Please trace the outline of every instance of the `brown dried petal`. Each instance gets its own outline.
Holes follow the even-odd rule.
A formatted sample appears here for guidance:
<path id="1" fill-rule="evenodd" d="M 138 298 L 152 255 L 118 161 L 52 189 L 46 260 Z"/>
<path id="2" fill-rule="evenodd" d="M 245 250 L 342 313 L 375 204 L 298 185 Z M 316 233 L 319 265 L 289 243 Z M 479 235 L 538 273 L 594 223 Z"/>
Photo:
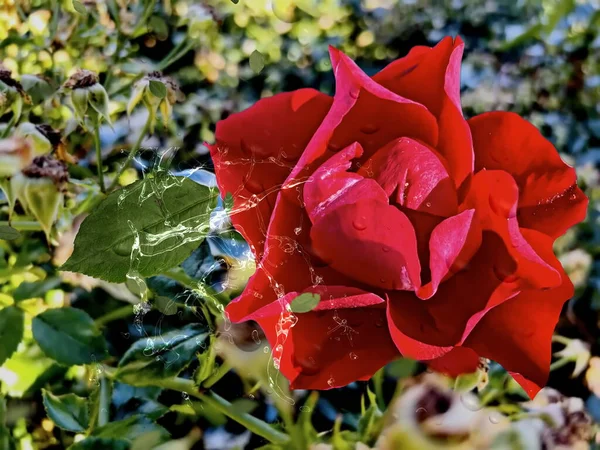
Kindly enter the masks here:
<path id="1" fill-rule="evenodd" d="M 79 69 L 65 82 L 64 87 L 70 89 L 76 89 L 89 87 L 94 85 L 98 83 L 99 79 L 96 73 L 88 70 Z"/>
<path id="2" fill-rule="evenodd" d="M 68 181 L 68 173 L 66 164 L 49 155 L 35 157 L 32 163 L 23 170 L 23 174 L 31 178 L 50 178 L 59 187 Z"/>

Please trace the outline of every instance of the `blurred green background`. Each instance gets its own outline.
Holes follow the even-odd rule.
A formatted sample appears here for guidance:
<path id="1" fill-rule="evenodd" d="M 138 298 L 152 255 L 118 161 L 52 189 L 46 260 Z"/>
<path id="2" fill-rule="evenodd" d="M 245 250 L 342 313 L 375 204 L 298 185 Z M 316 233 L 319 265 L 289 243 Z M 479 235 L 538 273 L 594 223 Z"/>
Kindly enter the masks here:
<path id="1" fill-rule="evenodd" d="M 124 448 L 143 449 L 307 448 L 320 449 L 485 449 L 600 448 L 594 441 L 600 416 L 600 229 L 598 223 L 600 199 L 600 0 L 161 0 L 3 0 L 0 6 L 0 185 L 4 192 L 0 209 L 0 449 Z M 73 239 L 83 218 L 103 200 L 97 166 L 108 187 L 124 188 L 164 164 L 177 175 L 201 167 L 192 177 L 199 185 L 210 186 L 212 165 L 204 142 L 214 142 L 215 122 L 279 92 L 310 86 L 332 95 L 334 86 L 327 46 L 339 47 L 371 75 L 416 45 L 433 45 L 447 35 L 460 35 L 466 42 L 461 81 L 463 109 L 467 117 L 491 110 L 513 110 L 533 122 L 575 169 L 590 201 L 588 218 L 557 241 L 555 249 L 576 287 L 575 297 L 566 304 L 557 331 L 550 385 L 532 404 L 501 367 L 494 365 L 454 381 L 428 372 L 414 361 L 400 360 L 380 371 L 372 381 L 322 393 L 288 392 L 283 380 L 270 386 L 264 374 L 269 354 L 260 331 L 247 324 L 223 334 L 219 307 L 240 292 L 254 267 L 242 240 L 230 230 L 212 231 L 183 264 L 142 280 L 152 307 L 140 302 L 139 285 L 109 282 L 57 269 L 73 251 Z M 87 323 L 106 348 L 106 358 L 70 363 L 47 349 L 63 345 L 64 329 L 57 336 L 36 334 L 34 323 L 50 310 L 83 311 L 85 315 L 60 320 L 77 324 L 76 337 Z M 25 184 L 46 204 L 57 199 L 61 205 L 56 211 L 14 204 L 8 181 L 22 175 L 10 170 L 31 147 L 36 154 L 52 153 L 68 168 L 68 181 Z M 106 104 L 88 106 L 101 118 L 92 123 L 79 117 L 74 93 L 64 84 L 79 68 L 92 71 L 108 97 Z M 140 351 L 161 346 L 157 380 L 141 382 L 148 367 L 136 368 L 128 380 L 114 374 L 114 366 L 140 337 Z M 190 360 L 177 373 L 204 389 L 197 396 L 167 381 L 173 355 Z M 177 349 L 164 335 L 194 329 L 197 344 Z M 265 437 L 261 426 L 292 435 L 292 443 Z M 163 97 L 155 122 L 149 102 Z M 145 89 L 153 91 L 139 103 L 130 102 Z M 131 168 L 120 169 L 134 151 Z M 248 413 L 264 422 L 248 423 Z M 60 134 L 44 133 L 43 123 Z M 202 322 L 202 333 L 192 327 Z"/>

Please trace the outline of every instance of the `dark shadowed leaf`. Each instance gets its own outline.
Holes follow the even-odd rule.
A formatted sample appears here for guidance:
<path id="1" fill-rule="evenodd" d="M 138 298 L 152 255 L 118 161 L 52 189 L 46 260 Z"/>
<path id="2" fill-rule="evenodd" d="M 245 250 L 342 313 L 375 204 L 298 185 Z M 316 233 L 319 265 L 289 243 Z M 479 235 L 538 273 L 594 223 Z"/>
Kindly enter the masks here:
<path id="1" fill-rule="evenodd" d="M 104 438 L 115 438 L 127 441 L 132 442 L 144 434 L 158 432 L 160 437 L 160 442 L 164 442 L 170 438 L 169 433 L 161 426 L 153 422 L 147 417 L 140 415 L 135 415 L 125 419 L 110 423 L 102 427 L 98 428 L 94 431 L 93 436 Z"/>
<path id="2" fill-rule="evenodd" d="M 89 413 L 87 399 L 71 394 L 56 396 L 46 390 L 42 390 L 42 394 L 44 407 L 49 418 L 59 427 L 65 430 L 73 432 L 82 432 L 86 430 L 89 424 Z"/>
<path id="3" fill-rule="evenodd" d="M 12 355 L 17 348 L 23 337 L 24 320 L 23 311 L 15 306 L 9 306 L 0 310 L 0 367 Z"/>
<path id="4" fill-rule="evenodd" d="M 34 318 L 32 326 L 34 337 L 46 355 L 62 364 L 69 365 L 87 364 L 97 360 L 101 360 L 106 357 L 107 353 L 106 341 L 90 316 L 84 311 L 73 308 L 61 308 L 48 310 Z"/>
<path id="5" fill-rule="evenodd" d="M 206 345 L 206 341 L 209 335 L 205 326 L 198 324 L 191 324 L 181 329 L 170 331 L 159 336 L 141 339 L 132 345 L 120 361 L 116 377 L 121 381 L 136 386 L 143 386 L 152 384 L 159 380 L 176 375 L 195 359 L 195 354 L 203 349 Z"/>
<path id="6" fill-rule="evenodd" d="M 69 447 L 69 450 L 130 450 L 130 445 L 128 441 L 120 439 L 90 437 L 89 437 Z"/>
<path id="7" fill-rule="evenodd" d="M 21 235 L 19 231 L 14 228 L 7 225 L 0 225 L 0 239 L 10 241 L 10 240 L 14 240 L 20 237 Z"/>
<path id="8" fill-rule="evenodd" d="M 43 297 L 47 291 L 54 289 L 60 285 L 61 279 L 52 277 L 54 278 L 48 278 L 44 280 L 35 282 L 23 282 L 17 287 L 13 293 L 13 297 L 16 302 L 32 298 Z"/>

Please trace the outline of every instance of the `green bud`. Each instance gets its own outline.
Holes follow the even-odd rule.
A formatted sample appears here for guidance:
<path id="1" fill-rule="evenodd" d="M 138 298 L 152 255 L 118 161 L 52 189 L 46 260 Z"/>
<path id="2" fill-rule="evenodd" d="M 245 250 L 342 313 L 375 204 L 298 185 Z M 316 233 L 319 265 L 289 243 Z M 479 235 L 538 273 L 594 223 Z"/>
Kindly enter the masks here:
<path id="1" fill-rule="evenodd" d="M 75 89 L 71 94 L 71 101 L 74 108 L 75 114 L 77 118 L 80 122 L 84 120 L 87 111 L 88 105 L 88 99 L 89 93 L 87 89 Z"/>
<path id="2" fill-rule="evenodd" d="M 19 125 L 15 134 L 28 140 L 36 155 L 40 155 L 49 153 L 53 150 L 53 145 L 49 138 L 44 134 L 42 130 L 32 123 L 24 122 Z"/>
<path id="3" fill-rule="evenodd" d="M 101 84 L 99 84 L 97 75 L 91 71 L 85 70 L 79 70 L 70 77 L 64 85 L 65 88 L 71 90 L 71 100 L 77 119 L 82 123 L 87 113 L 91 120 L 97 123 L 103 118 L 110 124 L 109 107 L 109 100 L 107 92 Z"/>
<path id="4" fill-rule="evenodd" d="M 152 72 L 135 84 L 132 95 L 127 106 L 127 112 L 129 116 L 137 104 L 141 101 L 143 102 L 150 114 L 149 119 L 150 132 L 153 132 L 158 111 L 161 113 L 163 125 L 166 127 L 172 115 L 172 106 L 175 102 L 183 100 L 183 95 L 178 86 L 173 80 L 168 77 L 163 76 L 160 72 Z"/>
<path id="5" fill-rule="evenodd" d="M 61 206 L 64 202 L 63 188 L 68 179 L 66 164 L 48 155 L 38 157 L 20 173 L 11 178 L 12 193 L 21 204 L 25 210 L 36 218 L 49 241 L 53 225 L 57 219 Z"/>
<path id="6" fill-rule="evenodd" d="M 103 86 L 98 83 L 94 85 L 89 88 L 89 96 L 88 98 L 89 104 L 98 115 L 106 120 L 110 125 L 111 123 L 109 112 L 109 100 L 108 95 L 106 91 Z"/>
<path id="7" fill-rule="evenodd" d="M 0 100 L 0 115 L 3 114 L 10 109 L 17 120 L 20 118 L 22 112 L 23 104 L 31 104 L 31 99 L 25 91 L 20 83 L 11 77 L 11 71 L 5 68 L 0 63 L 0 92 L 3 96 Z"/>

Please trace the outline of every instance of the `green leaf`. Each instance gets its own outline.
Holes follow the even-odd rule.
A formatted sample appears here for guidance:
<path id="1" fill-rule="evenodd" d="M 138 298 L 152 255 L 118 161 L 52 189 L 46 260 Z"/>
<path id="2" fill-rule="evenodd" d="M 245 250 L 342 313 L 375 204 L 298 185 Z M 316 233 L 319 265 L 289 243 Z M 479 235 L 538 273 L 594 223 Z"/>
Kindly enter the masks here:
<path id="1" fill-rule="evenodd" d="M 60 285 L 61 281 L 59 278 L 53 277 L 41 281 L 33 282 L 23 282 L 17 287 L 13 293 L 14 302 L 17 302 L 32 298 L 42 297 L 50 290 L 54 289 Z"/>
<path id="2" fill-rule="evenodd" d="M 158 432 L 160 436 L 160 440 L 163 442 L 169 439 L 169 433 L 165 429 L 148 418 L 140 415 L 135 415 L 128 418 L 116 422 L 112 422 L 95 430 L 92 436 L 103 438 L 115 438 L 127 441 L 132 442 L 144 434 L 154 432 Z"/>
<path id="3" fill-rule="evenodd" d="M 413 375 L 416 371 L 418 367 L 418 362 L 409 358 L 401 358 L 390 363 L 386 367 L 386 371 L 388 375 L 396 379 L 400 379 L 409 377 Z"/>
<path id="4" fill-rule="evenodd" d="M 79 14 L 86 15 L 87 14 L 87 10 L 85 6 L 79 1 L 77 0 L 73 0 L 73 7 L 77 13 L 78 12 Z"/>
<path id="5" fill-rule="evenodd" d="M 23 311 L 17 307 L 13 306 L 9 306 L 0 310 L 0 367 L 16 350 L 23 337 L 24 321 Z"/>
<path id="6" fill-rule="evenodd" d="M 210 213 L 216 204 L 217 190 L 200 185 L 188 179 L 161 174 L 154 178 L 146 178 L 108 195 L 83 222 L 77 235 L 73 254 L 61 269 L 81 273 L 112 282 L 125 282 L 129 271 L 134 270 L 144 277 L 156 275 L 183 262 L 202 241 L 208 231 Z M 139 251 L 131 252 L 137 238 L 139 242 Z"/>
<path id="7" fill-rule="evenodd" d="M 162 99 L 166 97 L 167 93 L 166 87 L 165 84 L 160 81 L 156 80 L 150 80 L 149 85 L 149 89 L 152 94 L 156 97 Z"/>
<path id="8" fill-rule="evenodd" d="M 292 312 L 299 313 L 305 313 L 310 311 L 314 309 L 318 304 L 320 300 L 320 295 L 311 293 L 304 293 L 293 299 L 290 305 Z"/>
<path id="9" fill-rule="evenodd" d="M 155 298 L 154 303 L 155 307 L 163 314 L 168 316 L 173 315 L 177 313 L 177 305 L 175 301 L 167 297 L 163 296 L 159 296 Z"/>
<path id="10" fill-rule="evenodd" d="M 121 381 L 134 386 L 144 386 L 151 385 L 165 378 L 175 376 L 195 359 L 195 354 L 205 346 L 205 341 L 209 335 L 204 325 L 197 324 L 191 324 L 179 330 L 174 330 L 153 338 L 141 339 L 134 343 L 120 360 L 116 376 Z"/>
<path id="11" fill-rule="evenodd" d="M 264 56 L 258 51 L 256 50 L 250 55 L 249 60 L 249 64 L 251 69 L 257 74 L 261 72 L 265 65 Z"/>
<path id="12" fill-rule="evenodd" d="M 87 428 L 89 424 L 89 413 L 87 399 L 75 395 L 71 393 L 66 395 L 56 396 L 43 388 L 42 395 L 44 407 L 48 416 L 56 425 L 65 430 L 73 432 L 84 432 Z"/>
<path id="13" fill-rule="evenodd" d="M 34 337 L 46 355 L 62 364 L 73 365 L 88 364 L 96 360 L 103 360 L 107 355 L 106 342 L 102 334 L 95 324 L 92 318 L 84 311 L 70 307 L 48 310 L 34 318 L 32 326 Z"/>
<path id="14" fill-rule="evenodd" d="M 0 239 L 8 241 L 18 239 L 21 235 L 19 231 L 7 225 L 0 225 Z"/>
<path id="15" fill-rule="evenodd" d="M 130 450 L 130 445 L 127 440 L 106 438 L 89 437 L 69 447 L 69 450 L 108 450 L 106 449 L 115 450 Z"/>

